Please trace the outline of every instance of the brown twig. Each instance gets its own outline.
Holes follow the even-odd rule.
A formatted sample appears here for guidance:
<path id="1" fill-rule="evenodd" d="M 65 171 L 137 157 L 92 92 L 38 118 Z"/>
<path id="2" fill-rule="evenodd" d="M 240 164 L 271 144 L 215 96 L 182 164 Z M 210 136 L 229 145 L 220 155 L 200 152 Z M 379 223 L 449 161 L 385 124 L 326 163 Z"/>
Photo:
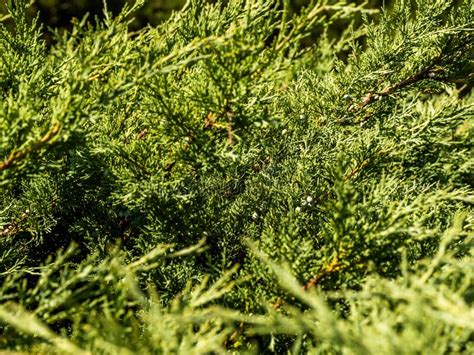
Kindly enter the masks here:
<path id="1" fill-rule="evenodd" d="M 19 221 L 9 224 L 6 225 L 0 233 L 0 237 L 5 237 L 16 234 L 21 231 L 19 224 L 27 218 L 25 217 L 23 218 Z"/>
<path id="2" fill-rule="evenodd" d="M 302 286 L 303 290 L 308 290 L 318 285 L 321 281 L 323 279 L 331 274 L 338 272 L 341 268 L 338 255 L 336 255 L 327 266 L 323 265 L 317 275 L 310 279 L 307 283 Z M 283 306 L 284 302 L 281 298 L 278 298 L 276 302 L 271 306 L 277 310 Z"/>
<path id="3" fill-rule="evenodd" d="M 338 255 L 336 255 L 327 266 L 323 266 L 317 275 L 310 279 L 303 287 L 304 290 L 307 290 L 316 286 L 320 283 L 321 280 L 329 275 L 334 273 L 340 270 L 341 266 L 340 267 L 339 259 Z"/>
<path id="4" fill-rule="evenodd" d="M 140 140 L 145 138 L 148 132 L 148 129 L 146 128 L 144 129 L 137 135 L 137 139 Z"/>
<path id="5" fill-rule="evenodd" d="M 310 279 L 303 287 L 304 290 L 307 290 L 318 285 L 323 279 L 329 275 L 341 270 L 341 266 L 339 262 L 339 257 L 337 254 L 326 267 L 323 265 L 317 275 Z M 368 158 L 349 172 L 342 177 L 342 180 L 345 182 L 349 181 L 354 178 L 357 174 L 367 167 L 372 160 Z M 332 192 L 327 190 L 320 198 L 316 200 L 316 204 L 326 201 L 331 196 Z M 272 305 L 274 309 L 279 309 L 283 306 L 284 302 L 280 297 L 276 302 Z"/>
<path id="6" fill-rule="evenodd" d="M 353 113 L 357 113 L 381 98 L 391 95 L 397 91 L 411 85 L 426 79 L 440 79 L 435 77 L 440 71 L 435 67 L 444 59 L 444 52 L 442 51 L 438 56 L 433 59 L 431 63 L 409 77 L 387 87 L 378 92 L 371 91 L 366 93 L 361 102 L 357 105 L 350 105 L 349 111 Z M 341 125 L 346 125 L 348 124 L 347 120 L 341 119 L 340 122 Z M 367 120 L 370 116 L 356 122 L 358 124 L 362 123 Z"/>
<path id="7" fill-rule="evenodd" d="M 23 222 L 27 220 L 30 215 L 30 211 L 28 208 L 26 211 L 22 213 L 20 217 L 17 220 L 10 223 L 6 225 L 0 233 L 0 237 L 6 237 L 12 235 L 14 235 L 22 231 L 21 225 Z"/>
<path id="8" fill-rule="evenodd" d="M 27 148 L 22 151 L 16 152 L 12 152 L 0 165 L 0 172 L 7 169 L 12 167 L 16 163 L 21 160 L 25 158 L 27 155 L 37 151 L 49 143 L 59 134 L 61 126 L 59 123 L 55 123 L 48 133 L 43 136 L 40 140 L 31 146 Z"/>
<path id="9" fill-rule="evenodd" d="M 355 113 L 360 111 L 377 100 L 383 97 L 388 96 L 401 89 L 405 87 L 409 86 L 418 82 L 425 79 L 430 78 L 430 76 L 433 72 L 433 68 L 435 64 L 434 63 L 429 66 L 422 69 L 418 72 L 408 78 L 404 79 L 397 83 L 392 85 L 385 88 L 379 92 L 369 92 L 365 95 L 360 104 L 351 109 L 351 112 Z"/>
<path id="10" fill-rule="evenodd" d="M 49 143 L 59 134 L 61 126 L 60 124 L 56 122 L 47 134 L 44 135 L 41 139 L 31 146 L 27 148 L 22 151 L 16 152 L 12 152 L 4 161 L 0 163 L 0 172 L 7 169 L 12 167 L 18 162 L 25 158 L 27 155 L 37 151 Z M 29 215 L 29 209 L 22 214 L 19 220 L 9 224 L 4 227 L 0 233 L 0 237 L 5 237 L 9 235 L 15 234 L 21 231 L 20 225 L 23 221 L 27 219 Z"/>
<path id="11" fill-rule="evenodd" d="M 351 179 L 365 168 L 368 166 L 372 159 L 370 158 L 366 158 L 362 163 L 357 166 L 347 174 L 343 176 L 343 181 L 347 181 L 351 180 Z"/>
<path id="12" fill-rule="evenodd" d="M 219 129 L 227 129 L 227 144 L 231 146 L 234 142 L 234 136 L 233 121 L 234 113 L 230 110 L 228 110 L 223 114 L 218 115 L 209 111 L 208 115 L 204 118 L 204 129 L 216 128 Z M 225 116 L 223 115 L 227 115 L 227 123 L 222 123 L 217 121 L 217 118 Z"/>
<path id="13" fill-rule="evenodd" d="M 0 233 L 0 237 L 6 237 L 14 235 L 23 231 L 24 231 L 21 226 L 23 222 L 27 221 L 31 214 L 31 206 L 22 213 L 20 217 L 4 226 L 2 231 L 1 229 Z M 50 206 L 53 208 L 57 205 L 59 197 L 56 195 L 57 194 L 53 195 L 49 201 Z"/>

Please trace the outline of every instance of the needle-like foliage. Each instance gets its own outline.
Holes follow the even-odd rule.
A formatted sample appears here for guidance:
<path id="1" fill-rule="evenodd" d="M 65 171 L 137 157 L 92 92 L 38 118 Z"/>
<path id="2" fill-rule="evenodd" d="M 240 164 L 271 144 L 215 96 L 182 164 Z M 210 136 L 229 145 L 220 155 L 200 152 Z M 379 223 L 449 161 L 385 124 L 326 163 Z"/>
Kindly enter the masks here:
<path id="1" fill-rule="evenodd" d="M 51 46 L 44 43 L 42 25 L 27 18 L 28 0 L 7 0 L 7 6 L 16 26 L 12 30 L 0 25 L 0 317 L 0 349 L 37 353 L 125 354 L 259 352 L 388 354 L 415 353 L 473 353 L 473 161 L 474 4 L 470 1 L 395 1 L 393 9 L 375 9 L 346 0 L 319 0 L 295 15 L 288 2 L 264 0 L 190 1 L 161 26 L 129 31 L 130 18 L 142 2 L 126 8 L 115 18 L 106 9 L 103 21 L 76 20 L 72 30 L 54 33 Z M 348 24 L 343 32 L 334 31 L 334 24 Z"/>

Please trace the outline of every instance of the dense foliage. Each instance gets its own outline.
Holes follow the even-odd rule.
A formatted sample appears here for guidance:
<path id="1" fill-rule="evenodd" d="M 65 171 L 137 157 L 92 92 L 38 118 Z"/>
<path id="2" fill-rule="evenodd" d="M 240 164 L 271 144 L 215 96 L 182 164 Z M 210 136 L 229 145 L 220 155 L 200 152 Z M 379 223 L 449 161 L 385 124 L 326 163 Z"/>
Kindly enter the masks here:
<path id="1" fill-rule="evenodd" d="M 44 44 L 41 24 L 27 19 L 27 0 L 6 1 L 15 29 L 0 28 L 0 345 L 1 349 L 41 353 L 212 353 L 237 352 L 397 354 L 404 353 L 474 353 L 473 193 L 474 39 L 474 3 L 470 1 L 396 1 L 391 11 L 378 11 L 344 0 L 321 0 L 293 15 L 287 4 L 268 0 L 234 0 L 214 4 L 193 0 L 159 27 L 129 32 L 129 19 L 140 3 L 94 24 L 76 20 L 71 31 L 55 33 L 51 47 Z M 327 35 L 332 23 L 363 17 L 363 26 L 350 26 L 336 37 Z M 305 38 L 319 34 L 314 46 L 303 45 Z"/>

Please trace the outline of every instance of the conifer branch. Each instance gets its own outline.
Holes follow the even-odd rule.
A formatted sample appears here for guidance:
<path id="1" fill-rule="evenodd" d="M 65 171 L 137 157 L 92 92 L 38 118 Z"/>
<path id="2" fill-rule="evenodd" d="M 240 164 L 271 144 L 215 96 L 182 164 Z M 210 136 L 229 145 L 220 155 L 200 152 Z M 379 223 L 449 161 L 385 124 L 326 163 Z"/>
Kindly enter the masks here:
<path id="1" fill-rule="evenodd" d="M 384 97 L 389 96 L 400 90 L 427 79 L 448 82 L 456 82 L 438 75 L 443 70 L 437 67 L 445 60 L 448 54 L 445 47 L 440 53 L 440 54 L 433 59 L 430 64 L 426 65 L 417 72 L 409 77 L 405 78 L 394 84 L 386 87 L 382 90 L 377 92 L 367 92 L 360 103 L 356 106 L 352 105 L 349 109 L 351 113 L 357 113 L 378 100 L 380 100 Z M 451 52 L 455 52 L 459 50 L 463 50 L 464 43 L 463 43 L 451 50 Z M 360 124 L 367 120 L 370 117 L 364 117 L 363 119 L 356 122 L 356 124 Z M 341 120 L 341 124 L 347 124 L 346 120 Z M 467 81 L 463 78 L 463 82 Z M 472 77 L 472 74 L 468 75 Z"/>
<path id="2" fill-rule="evenodd" d="M 270 351 L 277 353 L 379 353 L 381 348 L 397 353 L 450 353 L 468 349 L 472 340 L 472 318 L 469 306 L 472 262 L 471 168 L 473 97 L 467 89 L 460 93 L 443 83 L 470 86 L 472 79 L 472 25 L 474 17 L 471 1 L 418 0 L 413 8 L 410 1 L 398 1 L 375 21 L 358 21 L 371 3 L 356 4 L 347 0 L 314 0 L 308 8 L 292 12 L 293 3 L 268 0 L 188 1 L 184 9 L 158 27 L 129 32 L 130 7 L 114 19 L 109 12 L 92 26 L 84 18 L 45 47 L 38 19 L 30 22 L 25 6 L 30 0 L 8 0 L 15 30 L 0 25 L 0 122 L 3 153 L 0 169 L 0 306 L 0 346 L 4 351 L 119 353 L 213 353 Z M 344 110 L 346 119 L 362 123 L 372 117 L 384 123 L 343 129 L 327 119 Z M 45 126 L 28 112 L 63 113 L 67 120 Z M 64 132 L 81 139 L 71 139 L 58 151 Z"/>
<path id="3" fill-rule="evenodd" d="M 340 264 L 338 255 L 335 255 L 328 265 L 322 267 L 318 274 L 309 280 L 303 287 L 304 290 L 307 290 L 316 286 L 320 283 L 322 279 L 328 276 L 341 270 L 341 266 Z"/>
<path id="4" fill-rule="evenodd" d="M 383 97 L 391 95 L 397 91 L 421 81 L 425 79 L 432 78 L 435 73 L 434 69 L 438 62 L 441 60 L 442 56 L 440 55 L 429 65 L 421 69 L 416 73 L 411 76 L 385 88 L 378 92 L 369 92 L 363 97 L 362 102 L 353 108 L 351 108 L 351 113 L 356 113 L 362 110 L 366 107 Z"/>
<path id="5" fill-rule="evenodd" d="M 0 165 L 0 172 L 9 168 L 10 168 L 30 154 L 39 150 L 51 143 L 51 142 L 60 132 L 61 125 L 58 123 L 54 123 L 53 126 L 48 133 L 47 133 L 38 141 L 31 146 L 21 151 L 17 152 L 12 152 Z"/>

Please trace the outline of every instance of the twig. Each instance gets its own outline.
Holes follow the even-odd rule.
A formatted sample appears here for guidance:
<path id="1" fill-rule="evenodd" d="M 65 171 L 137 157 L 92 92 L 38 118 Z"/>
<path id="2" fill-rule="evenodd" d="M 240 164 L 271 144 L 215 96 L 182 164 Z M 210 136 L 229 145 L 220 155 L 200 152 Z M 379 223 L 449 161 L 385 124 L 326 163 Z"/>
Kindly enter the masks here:
<path id="1" fill-rule="evenodd" d="M 391 95 L 401 89 L 416 83 L 425 79 L 435 79 L 437 74 L 439 70 L 435 67 L 444 59 L 444 50 L 439 55 L 432 60 L 430 64 L 421 69 L 413 75 L 385 88 L 378 92 L 371 91 L 366 93 L 362 100 L 358 105 L 350 105 L 349 111 L 353 113 L 357 113 L 381 98 Z M 371 116 L 365 117 L 361 120 L 351 123 L 361 124 Z M 338 121 L 342 125 L 347 125 L 349 124 L 345 118 Z"/>
<path id="2" fill-rule="evenodd" d="M 27 221 L 31 214 L 31 207 L 27 209 L 26 209 L 17 220 L 11 222 L 4 225 L 3 230 L 0 231 L 0 237 L 7 237 L 21 232 L 24 231 L 21 226 L 23 222 Z M 53 208 L 55 207 L 59 199 L 57 195 L 53 195 L 49 201 L 50 206 Z"/>
<path id="3" fill-rule="evenodd" d="M 336 255 L 327 266 L 322 268 L 317 275 L 310 279 L 303 287 L 304 291 L 314 287 L 318 285 L 323 278 L 327 276 L 340 270 L 341 267 L 339 263 L 339 259 L 338 255 Z"/>
<path id="4" fill-rule="evenodd" d="M 217 129 L 227 129 L 227 144 L 231 146 L 234 142 L 234 133 L 233 124 L 234 112 L 229 109 L 227 109 L 225 113 L 217 115 L 217 114 L 211 112 L 205 117 L 204 122 L 204 129 L 216 128 Z M 223 117 L 227 115 L 227 123 L 222 123 L 217 121 L 217 118 Z"/>
<path id="5" fill-rule="evenodd" d="M 371 161 L 371 158 L 367 158 L 359 165 L 352 170 L 347 174 L 343 176 L 343 181 L 348 181 L 350 180 L 356 175 L 360 172 L 366 167 L 368 166 Z"/>
<path id="6" fill-rule="evenodd" d="M 61 126 L 59 123 L 55 123 L 48 133 L 41 138 L 38 142 L 27 148 L 22 151 L 16 152 L 12 152 L 0 165 L 0 172 L 7 169 L 12 167 L 16 163 L 21 160 L 25 158 L 27 155 L 39 150 L 49 143 L 54 138 L 59 134 Z"/>
<path id="7" fill-rule="evenodd" d="M 308 290 L 318 285 L 322 279 L 326 277 L 331 274 L 338 272 L 341 268 L 338 255 L 336 255 L 327 266 L 322 266 L 320 270 L 317 275 L 310 279 L 307 283 L 302 286 L 303 290 Z M 284 302 L 280 297 L 272 306 L 274 309 L 278 310 L 283 306 Z"/>
<path id="8" fill-rule="evenodd" d="M 418 72 L 410 77 L 403 80 L 393 85 L 386 87 L 382 91 L 378 92 L 368 92 L 364 97 L 361 103 L 355 107 L 351 111 L 354 113 L 360 111 L 377 100 L 382 97 L 388 96 L 392 94 L 398 90 L 430 77 L 434 73 L 433 68 L 436 63 L 432 63 L 431 65 L 422 69 Z"/>

